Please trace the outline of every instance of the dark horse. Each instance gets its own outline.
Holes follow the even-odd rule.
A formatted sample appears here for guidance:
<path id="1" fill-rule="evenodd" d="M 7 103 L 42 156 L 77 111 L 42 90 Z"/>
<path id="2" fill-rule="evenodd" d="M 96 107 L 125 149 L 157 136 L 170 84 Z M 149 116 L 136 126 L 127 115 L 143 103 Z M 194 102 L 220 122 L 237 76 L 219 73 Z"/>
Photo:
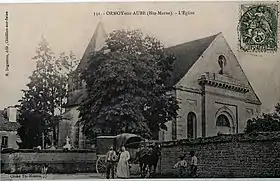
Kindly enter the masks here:
<path id="1" fill-rule="evenodd" d="M 150 177 L 147 175 L 151 175 L 149 174 L 153 173 L 154 176 L 155 175 L 157 166 L 161 153 L 160 145 L 159 144 L 155 144 L 152 148 L 141 148 L 137 155 L 140 167 L 141 176 L 144 177 Z M 152 173 L 152 168 L 153 168 L 153 172 Z"/>

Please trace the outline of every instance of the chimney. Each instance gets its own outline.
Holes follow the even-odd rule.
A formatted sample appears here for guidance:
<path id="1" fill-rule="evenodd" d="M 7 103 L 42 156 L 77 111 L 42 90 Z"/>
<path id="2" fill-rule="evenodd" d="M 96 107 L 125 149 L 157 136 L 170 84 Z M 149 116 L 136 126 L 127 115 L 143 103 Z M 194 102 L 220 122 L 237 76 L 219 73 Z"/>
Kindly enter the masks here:
<path id="1" fill-rule="evenodd" d="M 8 107 L 7 110 L 7 115 L 9 122 L 16 122 L 17 120 L 17 109 L 13 107 Z"/>

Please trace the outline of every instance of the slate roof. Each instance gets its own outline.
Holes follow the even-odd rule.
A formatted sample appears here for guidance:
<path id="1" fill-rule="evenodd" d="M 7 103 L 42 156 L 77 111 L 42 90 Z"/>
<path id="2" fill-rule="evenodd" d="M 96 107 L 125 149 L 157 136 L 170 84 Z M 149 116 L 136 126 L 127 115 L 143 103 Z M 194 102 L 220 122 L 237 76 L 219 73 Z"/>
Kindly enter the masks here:
<path id="1" fill-rule="evenodd" d="M 17 122 L 10 122 L 6 119 L 3 116 L 3 112 L 4 111 L 0 110 L 0 131 L 17 131 L 17 130 L 20 126 L 21 125 Z"/>
<path id="2" fill-rule="evenodd" d="M 173 74 L 167 83 L 169 86 L 173 86 L 177 84 L 186 74 L 188 71 L 198 59 L 202 54 L 209 46 L 214 39 L 215 39 L 218 34 L 210 36 L 185 43 L 170 47 L 165 49 L 166 51 L 167 52 L 173 54 L 176 58 L 175 62 L 174 63 L 174 67 Z"/>

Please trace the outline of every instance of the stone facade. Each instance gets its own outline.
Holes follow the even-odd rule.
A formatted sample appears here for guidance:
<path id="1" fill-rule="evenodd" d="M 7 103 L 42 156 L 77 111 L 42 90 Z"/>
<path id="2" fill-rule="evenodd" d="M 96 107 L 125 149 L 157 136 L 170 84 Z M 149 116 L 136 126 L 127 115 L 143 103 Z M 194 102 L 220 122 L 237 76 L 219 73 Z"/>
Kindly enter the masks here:
<path id="1" fill-rule="evenodd" d="M 199 46 L 203 46 L 203 41 L 209 41 L 210 38 L 214 39 L 209 44 L 194 61 L 186 70 L 184 75 L 179 77 L 178 81 L 174 83 L 176 89 L 175 96 L 181 101 L 180 105 L 179 116 L 176 122 L 176 133 L 172 132 L 172 123 L 167 123 L 168 131 L 160 134 L 161 140 L 172 140 L 172 134 L 176 134 L 177 139 L 214 136 L 219 132 L 231 134 L 243 132 L 248 119 L 260 113 L 260 107 L 261 103 L 246 77 L 238 61 L 221 33 L 213 37 L 208 37 L 199 40 Z M 192 61 L 189 53 L 184 56 L 177 51 L 181 47 L 181 52 L 191 48 L 189 44 L 198 44 L 195 42 L 190 42 L 185 45 L 178 45 L 173 53 L 182 59 L 178 61 Z M 222 124 L 220 126 L 218 122 Z"/>

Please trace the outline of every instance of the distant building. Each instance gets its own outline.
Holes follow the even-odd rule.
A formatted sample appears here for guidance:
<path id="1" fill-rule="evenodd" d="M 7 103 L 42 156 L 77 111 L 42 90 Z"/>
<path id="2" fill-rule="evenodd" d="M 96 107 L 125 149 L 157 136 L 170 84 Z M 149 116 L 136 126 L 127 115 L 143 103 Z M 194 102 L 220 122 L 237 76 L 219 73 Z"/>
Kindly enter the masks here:
<path id="1" fill-rule="evenodd" d="M 18 149 L 18 147 L 17 142 L 20 141 L 19 137 L 17 134 L 17 130 L 20 126 L 16 119 L 17 117 L 17 112 L 16 108 L 10 107 L 6 108 L 8 109 L 2 110 L 0 112 L 0 131 L 1 145 L 1 149 L 9 148 Z"/>
<path id="2" fill-rule="evenodd" d="M 190 138 L 213 136 L 217 135 L 218 133 L 231 134 L 243 132 L 247 120 L 253 116 L 259 114 L 261 102 L 255 93 L 238 61 L 222 34 L 220 33 L 215 35 L 167 48 L 166 51 L 175 55 L 176 59 L 173 74 L 167 84 L 174 87 L 174 95 L 181 101 L 178 119 L 167 122 L 168 131 L 160 131 L 158 140 L 166 140 Z M 82 99 L 86 94 L 85 87 L 85 83 L 80 80 L 79 76 L 79 72 L 88 66 L 87 61 L 90 53 L 99 50 L 104 44 L 107 35 L 101 23 L 99 23 L 79 65 L 74 75 L 69 81 L 69 93 L 68 102 L 66 106 L 67 110 L 64 121 L 60 124 L 60 147 L 64 144 L 67 135 L 70 137 L 72 145 L 77 148 L 84 148 L 86 140 L 81 131 L 82 127 L 77 124 L 79 113 L 77 109 Z"/>

